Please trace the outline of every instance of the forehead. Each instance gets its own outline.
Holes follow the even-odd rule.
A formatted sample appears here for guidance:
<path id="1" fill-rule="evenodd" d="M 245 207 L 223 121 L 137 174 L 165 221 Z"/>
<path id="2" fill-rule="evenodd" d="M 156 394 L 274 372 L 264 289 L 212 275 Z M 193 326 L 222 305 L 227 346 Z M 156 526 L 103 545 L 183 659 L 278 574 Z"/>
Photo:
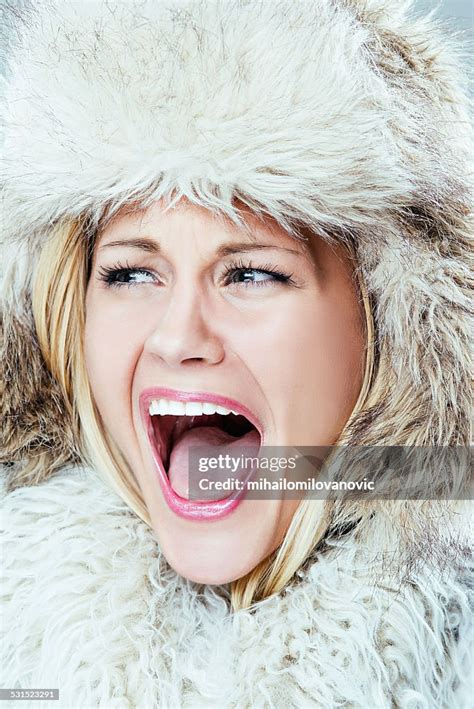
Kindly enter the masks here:
<path id="1" fill-rule="evenodd" d="M 204 249 L 223 242 L 256 243 L 279 246 L 307 254 L 309 240 L 307 236 L 295 237 L 282 228 L 275 220 L 268 216 L 263 217 L 254 213 L 246 205 L 238 206 L 243 225 L 238 225 L 222 215 L 200 206 L 194 205 L 183 199 L 171 209 L 166 210 L 163 201 L 157 201 L 145 209 L 135 205 L 128 205 L 115 214 L 99 232 L 95 246 L 103 246 L 108 243 L 138 237 L 146 237 L 164 245 L 169 239 L 178 237 L 189 245 L 194 242 Z"/>

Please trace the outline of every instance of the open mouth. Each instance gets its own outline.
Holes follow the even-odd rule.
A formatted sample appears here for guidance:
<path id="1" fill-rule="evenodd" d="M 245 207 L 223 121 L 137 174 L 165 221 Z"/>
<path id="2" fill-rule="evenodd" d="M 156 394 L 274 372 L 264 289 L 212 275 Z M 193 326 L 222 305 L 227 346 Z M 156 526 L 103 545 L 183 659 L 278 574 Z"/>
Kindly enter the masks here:
<path id="1" fill-rule="evenodd" d="M 189 469 L 190 451 L 192 447 L 209 447 L 210 451 L 215 448 L 222 452 L 238 454 L 243 450 L 253 449 L 257 455 L 261 442 L 261 435 L 259 430 L 250 418 L 243 413 L 207 401 L 180 401 L 153 398 L 146 403 L 149 423 L 148 430 L 151 444 L 173 491 L 181 498 L 189 498 L 190 473 Z"/>

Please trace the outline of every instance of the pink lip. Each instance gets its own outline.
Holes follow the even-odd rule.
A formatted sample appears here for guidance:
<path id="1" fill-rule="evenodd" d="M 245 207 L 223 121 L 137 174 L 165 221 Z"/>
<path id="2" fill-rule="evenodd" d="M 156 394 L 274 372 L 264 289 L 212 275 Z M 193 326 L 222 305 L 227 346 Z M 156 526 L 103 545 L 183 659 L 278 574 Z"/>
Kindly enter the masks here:
<path id="1" fill-rule="evenodd" d="M 152 400 L 161 398 L 184 402 L 205 401 L 231 409 L 244 416 L 253 424 L 259 433 L 263 446 L 264 434 L 263 427 L 252 412 L 236 400 L 207 392 L 198 391 L 188 392 L 168 388 L 154 387 L 143 390 L 139 397 L 139 408 L 143 425 L 148 435 L 161 489 L 165 500 L 170 509 L 179 516 L 191 520 L 212 521 L 224 518 L 236 509 L 245 495 L 245 491 L 235 491 L 228 497 L 222 500 L 205 502 L 200 502 L 186 499 L 177 495 L 170 485 L 160 457 L 153 442 L 153 429 L 149 412 L 149 405 Z"/>

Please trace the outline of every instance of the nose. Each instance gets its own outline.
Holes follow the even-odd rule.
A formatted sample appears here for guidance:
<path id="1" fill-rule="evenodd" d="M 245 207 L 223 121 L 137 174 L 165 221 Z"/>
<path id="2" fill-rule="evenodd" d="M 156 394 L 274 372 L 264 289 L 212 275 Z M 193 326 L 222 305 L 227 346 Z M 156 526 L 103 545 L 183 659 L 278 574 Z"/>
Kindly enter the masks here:
<path id="1" fill-rule="evenodd" d="M 211 310 L 204 296 L 195 289 L 189 287 L 184 290 L 171 294 L 168 302 L 162 311 L 158 313 L 155 327 L 145 344 L 145 351 L 158 358 L 169 367 L 176 368 L 184 365 L 203 364 L 211 365 L 218 364 L 224 357 L 224 346 L 222 340 L 214 330 Z"/>

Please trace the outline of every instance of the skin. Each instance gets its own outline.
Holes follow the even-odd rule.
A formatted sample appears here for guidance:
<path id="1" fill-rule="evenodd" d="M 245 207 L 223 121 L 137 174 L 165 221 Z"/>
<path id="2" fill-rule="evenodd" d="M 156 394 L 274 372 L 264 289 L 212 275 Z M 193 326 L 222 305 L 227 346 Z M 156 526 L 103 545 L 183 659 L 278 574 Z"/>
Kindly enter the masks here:
<path id="1" fill-rule="evenodd" d="M 157 541 L 170 565 L 183 576 L 197 582 L 215 584 L 230 582 L 245 575 L 279 546 L 300 501 L 295 499 L 245 500 L 228 517 L 210 522 L 183 520 L 168 508 L 159 486 L 137 404 L 140 391 L 154 385 L 189 391 L 206 391 L 234 398 L 253 411 L 265 427 L 265 445 L 330 445 L 334 443 L 355 406 L 362 384 L 365 349 L 362 311 L 352 279 L 352 265 L 341 246 L 333 247 L 313 235 L 309 245 L 293 238 L 272 221 L 261 222 L 248 211 L 246 217 L 251 233 L 183 200 L 173 209 L 164 214 L 160 201 L 145 211 L 120 213 L 98 237 L 86 296 L 85 358 L 92 391 L 105 426 L 124 455 L 140 485 Z M 132 285 L 110 286 L 100 279 L 101 268 L 116 268 L 117 264 L 145 269 L 127 276 Z M 284 283 L 256 269 L 247 273 L 235 269 L 225 281 L 226 266 L 265 269 L 269 265 L 292 277 L 294 283 Z M 125 239 L 149 239 L 147 248 L 124 243 Z M 220 256 L 216 251 L 225 244 L 237 249 L 235 254 Z M 248 251 L 255 243 L 266 247 Z"/>

